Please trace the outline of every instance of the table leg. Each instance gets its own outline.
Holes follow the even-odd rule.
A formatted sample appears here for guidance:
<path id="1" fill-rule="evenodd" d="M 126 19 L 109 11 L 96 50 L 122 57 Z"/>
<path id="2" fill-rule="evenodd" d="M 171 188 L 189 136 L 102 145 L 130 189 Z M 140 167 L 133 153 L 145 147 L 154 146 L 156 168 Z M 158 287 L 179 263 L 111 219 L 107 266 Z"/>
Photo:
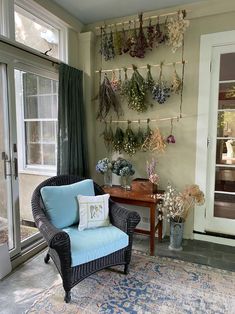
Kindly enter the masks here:
<path id="1" fill-rule="evenodd" d="M 158 242 L 162 242 L 162 221 L 161 219 L 158 223 Z"/>
<path id="2" fill-rule="evenodd" d="M 154 256 L 155 248 L 155 212 L 156 208 L 154 203 L 152 206 L 151 204 L 150 211 L 150 255 L 153 256 Z"/>

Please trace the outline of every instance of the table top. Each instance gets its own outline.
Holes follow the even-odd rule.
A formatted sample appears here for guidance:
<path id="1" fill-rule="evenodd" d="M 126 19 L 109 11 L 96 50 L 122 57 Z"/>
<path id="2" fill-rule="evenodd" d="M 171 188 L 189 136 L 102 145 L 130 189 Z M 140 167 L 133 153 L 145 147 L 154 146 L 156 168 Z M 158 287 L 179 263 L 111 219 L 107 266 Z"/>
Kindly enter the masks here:
<path id="1" fill-rule="evenodd" d="M 139 192 L 132 190 L 129 191 L 124 189 L 121 186 L 115 185 L 111 187 L 105 187 L 103 186 L 102 188 L 105 192 L 106 193 L 110 194 L 111 197 L 120 199 L 133 200 L 157 204 L 162 195 L 163 191 L 160 190 L 158 194 L 148 194 Z"/>

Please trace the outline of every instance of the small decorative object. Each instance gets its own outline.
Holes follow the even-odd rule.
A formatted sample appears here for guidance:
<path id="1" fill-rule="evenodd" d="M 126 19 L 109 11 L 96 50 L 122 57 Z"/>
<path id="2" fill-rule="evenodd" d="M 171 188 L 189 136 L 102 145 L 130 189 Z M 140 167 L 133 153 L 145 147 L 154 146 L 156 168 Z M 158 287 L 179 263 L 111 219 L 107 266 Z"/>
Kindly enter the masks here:
<path id="1" fill-rule="evenodd" d="M 157 161 L 153 157 L 151 162 L 147 161 L 146 164 L 146 170 L 148 177 L 149 180 L 152 184 L 152 192 L 153 194 L 157 193 L 157 186 L 159 183 L 160 178 L 156 171 Z"/>
<path id="2" fill-rule="evenodd" d="M 132 164 L 128 161 L 120 157 L 117 160 L 112 162 L 113 168 L 113 173 L 119 176 L 121 176 L 121 185 L 125 190 L 129 190 L 131 189 L 130 180 L 130 176 L 134 175 L 135 171 L 132 166 Z"/>
<path id="3" fill-rule="evenodd" d="M 113 165 L 109 158 L 106 157 L 100 160 L 99 160 L 96 166 L 96 171 L 104 175 L 104 185 L 107 186 L 112 186 L 112 173 Z"/>
<path id="4" fill-rule="evenodd" d="M 163 137 L 159 129 L 158 128 L 154 130 L 151 135 L 147 138 L 146 139 L 143 145 L 143 149 L 147 151 L 153 152 L 155 151 L 160 152 L 164 152 L 166 147 L 166 145 Z"/>
<path id="5" fill-rule="evenodd" d="M 121 153 L 123 149 L 124 132 L 122 130 L 119 126 L 117 126 L 115 134 L 113 140 L 113 145 L 114 151 Z"/>
<path id="6" fill-rule="evenodd" d="M 146 81 L 146 89 L 150 91 L 151 93 L 154 86 L 155 83 L 152 76 L 151 71 L 151 67 L 148 63 L 147 65 L 147 68 L 148 72 L 147 70 Z"/>
<path id="7" fill-rule="evenodd" d="M 148 46 L 143 29 L 143 13 L 139 14 L 139 33 L 137 37 L 135 51 L 135 56 L 139 58 L 144 58 L 146 50 L 146 49 Z"/>
<path id="8" fill-rule="evenodd" d="M 113 133 L 111 126 L 111 122 L 108 128 L 107 123 L 106 121 L 105 123 L 105 128 L 102 134 L 100 135 L 103 136 L 104 141 L 106 148 L 108 152 L 111 152 L 113 147 L 113 142 L 114 138 Z"/>
<path id="9" fill-rule="evenodd" d="M 138 71 L 136 66 L 133 65 L 133 71 L 134 71 L 130 80 L 129 90 L 128 97 L 128 104 L 129 108 L 130 108 L 137 111 L 138 112 L 143 112 L 147 110 L 147 107 L 145 102 L 146 90 L 146 86 L 145 81 Z"/>
<path id="10" fill-rule="evenodd" d="M 195 204 L 202 205 L 205 201 L 203 192 L 200 189 L 198 185 L 194 185 L 186 186 L 182 192 L 177 192 L 175 188 L 168 184 L 167 188 L 163 196 L 162 200 L 162 204 L 159 205 L 159 209 L 160 209 L 164 217 L 166 217 L 171 224 L 170 229 L 170 244 L 169 249 L 172 250 L 178 250 L 176 251 L 182 250 L 182 246 L 183 232 L 184 222 L 185 222 L 190 210 L 194 207 Z"/>
<path id="11" fill-rule="evenodd" d="M 175 63 L 173 63 L 174 71 L 172 80 L 171 91 L 175 93 L 175 94 L 179 94 L 181 92 L 182 86 L 182 81 L 179 76 L 177 72 L 176 73 L 176 68 Z"/>
<path id="12" fill-rule="evenodd" d="M 173 134 L 173 119 L 171 119 L 171 126 L 170 135 L 168 136 L 166 140 L 168 144 L 173 143 L 173 145 L 176 141 L 175 138 Z"/>
<path id="13" fill-rule="evenodd" d="M 116 95 L 113 90 L 112 86 L 108 78 L 106 73 L 105 72 L 104 78 L 102 84 L 100 84 L 99 95 L 99 107 L 97 115 L 97 119 L 104 120 L 112 107 L 113 111 L 114 110 L 118 117 L 120 116 L 122 112 L 121 107 L 116 96 Z M 101 70 L 100 72 L 100 82 L 101 80 Z"/>
<path id="14" fill-rule="evenodd" d="M 147 41 L 148 47 L 151 51 L 153 49 L 154 39 L 155 41 L 154 27 L 152 25 L 151 18 L 149 21 L 149 24 L 147 28 Z"/>
<path id="15" fill-rule="evenodd" d="M 161 62 L 160 67 L 160 73 L 159 78 L 156 84 L 153 88 L 152 91 L 154 101 L 155 99 L 159 104 L 163 104 L 170 96 L 170 89 L 167 85 L 166 81 L 164 80 L 163 79 L 162 68 L 163 70 L 163 62 Z"/>
<path id="16" fill-rule="evenodd" d="M 130 126 L 131 121 L 128 121 L 128 125 L 124 135 L 123 144 L 123 149 L 127 154 L 131 156 L 135 154 L 136 152 L 136 139 L 135 135 Z"/>
<path id="17" fill-rule="evenodd" d="M 174 53 L 179 48 L 183 45 L 184 35 L 184 34 L 186 30 L 189 25 L 189 21 L 187 20 L 185 20 L 186 12 L 185 10 L 178 12 L 177 18 L 171 18 L 167 25 L 168 33 L 168 45 L 172 46 L 172 52 Z"/>

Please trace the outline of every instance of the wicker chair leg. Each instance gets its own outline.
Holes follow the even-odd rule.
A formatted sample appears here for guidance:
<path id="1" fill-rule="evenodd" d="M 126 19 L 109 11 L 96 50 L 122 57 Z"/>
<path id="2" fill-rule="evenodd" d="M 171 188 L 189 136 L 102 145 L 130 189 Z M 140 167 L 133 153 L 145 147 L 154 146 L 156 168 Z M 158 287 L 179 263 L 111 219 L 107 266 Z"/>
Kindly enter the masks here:
<path id="1" fill-rule="evenodd" d="M 65 291 L 65 295 L 64 300 L 67 304 L 68 303 L 71 301 L 71 291 Z"/>
<path id="2" fill-rule="evenodd" d="M 129 274 L 129 264 L 125 264 L 124 269 L 124 274 L 127 274 L 125 275 Z"/>
<path id="3" fill-rule="evenodd" d="M 44 261 L 47 265 L 50 259 L 50 254 L 49 256 L 48 252 L 44 258 Z"/>

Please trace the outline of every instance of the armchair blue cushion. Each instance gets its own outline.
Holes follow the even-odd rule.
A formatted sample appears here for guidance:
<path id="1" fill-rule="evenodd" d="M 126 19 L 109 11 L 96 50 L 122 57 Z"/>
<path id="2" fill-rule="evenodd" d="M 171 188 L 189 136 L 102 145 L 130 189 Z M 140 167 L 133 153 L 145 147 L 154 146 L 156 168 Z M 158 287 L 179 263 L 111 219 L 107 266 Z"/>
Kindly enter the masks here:
<path id="1" fill-rule="evenodd" d="M 78 231 L 77 225 L 63 229 L 69 236 L 71 245 L 72 267 L 86 263 L 108 255 L 114 252 L 124 248 L 128 246 L 129 242 L 129 236 L 124 232 L 118 228 L 114 226 L 110 225 L 111 226 L 100 227 L 92 229 L 87 229 L 83 231 Z"/>
<path id="2" fill-rule="evenodd" d="M 67 185 L 55 186 L 46 186 L 41 188 L 41 194 L 45 207 L 45 211 L 47 216 L 49 220 L 55 227 L 60 228 L 65 228 L 72 225 L 77 224 L 79 220 L 79 210 L 78 206 L 77 195 L 91 196 L 95 195 L 94 189 L 94 185 L 93 180 L 87 179 L 71 184 Z"/>

